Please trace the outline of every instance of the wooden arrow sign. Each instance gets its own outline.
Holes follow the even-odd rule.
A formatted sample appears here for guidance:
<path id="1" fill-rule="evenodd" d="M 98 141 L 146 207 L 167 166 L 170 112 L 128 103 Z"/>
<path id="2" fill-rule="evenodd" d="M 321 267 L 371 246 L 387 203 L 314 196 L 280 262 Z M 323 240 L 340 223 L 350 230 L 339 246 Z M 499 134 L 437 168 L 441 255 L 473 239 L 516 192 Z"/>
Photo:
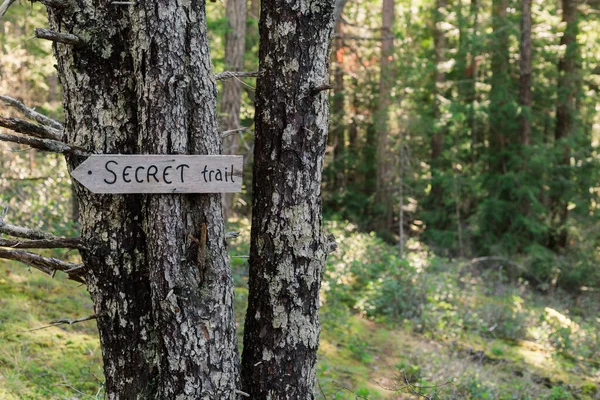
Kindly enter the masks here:
<path id="1" fill-rule="evenodd" d="M 214 193 L 241 192 L 242 182 L 243 156 L 237 156 L 178 155 L 92 155 L 71 172 L 71 176 L 88 189 L 94 193 Z"/>

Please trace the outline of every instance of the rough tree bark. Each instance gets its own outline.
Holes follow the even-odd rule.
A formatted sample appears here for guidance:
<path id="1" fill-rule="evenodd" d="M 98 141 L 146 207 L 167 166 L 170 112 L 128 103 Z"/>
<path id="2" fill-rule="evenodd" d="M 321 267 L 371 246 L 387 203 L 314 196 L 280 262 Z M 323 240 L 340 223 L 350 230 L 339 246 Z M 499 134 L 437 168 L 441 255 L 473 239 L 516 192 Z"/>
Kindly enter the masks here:
<path id="1" fill-rule="evenodd" d="M 578 27 L 578 21 L 577 0 L 562 0 L 562 21 L 566 24 L 565 31 L 561 39 L 561 45 L 565 47 L 565 52 L 558 63 L 558 76 L 555 137 L 556 144 L 562 152 L 562 156 L 559 162 L 562 172 L 561 179 L 554 183 L 552 204 L 555 230 L 551 235 L 549 244 L 551 248 L 563 248 L 567 246 L 568 239 L 567 230 L 565 225 L 568 217 L 568 204 L 564 195 L 567 190 L 565 184 L 570 178 L 569 166 L 571 154 L 570 147 L 565 142 L 574 132 L 577 108 L 576 103 L 577 94 L 581 86 L 578 69 L 578 63 L 579 51 L 577 43 Z"/>
<path id="2" fill-rule="evenodd" d="M 376 126 L 377 132 L 377 161 L 376 200 L 383 208 L 384 214 L 378 218 L 376 229 L 385 230 L 391 226 L 392 210 L 392 206 L 389 183 L 389 175 L 391 164 L 391 158 L 388 146 L 389 126 L 389 110 L 391 103 L 391 88 L 393 87 L 394 77 L 392 65 L 393 47 L 393 41 L 392 30 L 394 21 L 395 9 L 395 0 L 383 0 L 382 9 L 382 17 L 381 34 L 382 38 L 381 47 L 379 91 L 379 97 Z"/>
<path id="3" fill-rule="evenodd" d="M 226 5 L 226 14 L 228 22 L 228 29 L 225 39 L 225 70 L 232 71 L 242 71 L 245 49 L 246 23 L 247 11 L 246 0 L 227 0 Z M 223 81 L 222 92 L 220 95 L 220 127 L 222 131 L 238 129 L 241 128 L 240 123 L 241 96 L 242 92 L 241 83 L 238 79 L 228 79 Z M 226 137 L 223 141 L 223 154 L 237 154 L 239 147 L 239 140 L 238 135 L 233 135 Z M 231 213 L 234 197 L 234 193 L 227 193 L 223 195 L 223 212 L 225 221 L 227 221 Z"/>
<path id="4" fill-rule="evenodd" d="M 228 263 L 219 195 L 94 195 L 77 183 L 76 191 L 79 202 L 81 234 L 86 249 L 81 251 L 87 285 L 93 300 L 103 354 L 106 398 L 111 399 L 162 399 L 235 398 L 239 379 L 231 276 Z M 221 150 L 216 113 L 216 87 L 210 61 L 203 0 L 178 3 L 140 2 L 130 6 L 83 0 L 66 4 L 63 8 L 48 8 L 51 29 L 57 32 L 67 32 L 82 39 L 78 47 L 55 42 L 54 49 L 64 100 L 66 142 L 92 153 L 155 154 L 218 154 Z M 83 161 L 81 157 L 67 156 L 70 171 Z"/>
<path id="5" fill-rule="evenodd" d="M 315 367 L 320 328 L 318 316 L 319 290 L 328 244 L 322 233 L 320 187 L 327 134 L 329 109 L 327 91 L 329 54 L 333 25 L 334 0 L 299 1 L 263 0 L 261 5 L 259 62 L 262 73 L 257 80 L 255 161 L 253 175 L 253 212 L 250 259 L 249 302 L 245 325 L 242 370 L 243 389 L 254 399 L 314 399 Z"/>

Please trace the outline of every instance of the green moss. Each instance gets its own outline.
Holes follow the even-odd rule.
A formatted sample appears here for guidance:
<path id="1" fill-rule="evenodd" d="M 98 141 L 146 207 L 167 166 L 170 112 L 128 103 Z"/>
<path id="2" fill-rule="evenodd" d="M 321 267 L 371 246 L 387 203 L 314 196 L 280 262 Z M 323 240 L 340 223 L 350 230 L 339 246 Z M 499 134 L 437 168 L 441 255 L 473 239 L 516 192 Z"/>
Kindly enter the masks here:
<path id="1" fill-rule="evenodd" d="M 50 321 L 60 318 L 72 318 L 90 314 L 92 306 L 88 295 L 85 290 L 59 276 L 54 280 L 36 271 L 29 271 L 19 264 L 0 261 L 0 330 L 0 398 L 9 399 L 70 398 L 83 394 L 90 396 L 96 396 L 101 385 L 95 377 L 102 379 L 101 360 L 101 353 L 94 322 L 90 321 L 72 326 L 58 326 L 30 331 L 47 325 Z"/>
<path id="2" fill-rule="evenodd" d="M 596 384 L 588 382 L 586 382 L 581 386 L 581 390 L 583 395 L 590 395 L 590 396 L 594 395 L 598 393 L 598 388 Z"/>
<path id="3" fill-rule="evenodd" d="M 460 266 L 435 261 L 424 251 L 415 251 L 407 257 L 413 265 L 409 279 L 419 280 L 429 295 L 421 301 L 445 306 L 424 308 L 420 314 L 397 321 L 384 317 L 372 318 L 354 304 L 370 292 L 363 290 L 370 281 L 398 266 L 395 258 L 384 254 L 393 251 L 373 236 L 342 230 L 334 232 L 343 252 L 329 258 L 328 271 L 324 279 L 321 314 L 322 331 L 317 368 L 318 398 L 355 399 L 358 394 L 373 399 L 392 399 L 407 396 L 406 378 L 419 391 L 431 398 L 521 399 L 566 398 L 576 393 L 584 399 L 597 396 L 598 379 L 592 365 L 597 344 L 597 325 L 567 313 L 566 300 L 531 295 L 519 287 L 505 287 L 497 295 L 488 277 L 463 276 L 468 283 L 456 284 L 461 277 Z M 86 290 L 58 275 L 55 280 L 17 264 L 0 262 L 0 399 L 66 398 L 95 396 L 100 386 L 95 377 L 102 379 L 101 354 L 93 321 L 66 327 L 56 327 L 30 332 L 26 330 L 43 326 L 53 319 L 89 315 L 93 311 Z M 495 337 L 484 322 L 494 316 L 487 304 L 507 304 L 525 315 L 520 321 L 527 329 L 526 339 L 518 340 Z M 241 351 L 248 294 L 247 284 L 247 259 L 233 258 L 232 268 L 236 285 L 234 302 Z M 249 255 L 249 220 L 240 220 L 228 229 L 242 232 L 240 236 L 228 242 L 231 255 Z M 549 315 L 568 315 L 572 325 L 568 337 L 555 320 L 544 317 Z M 565 339 L 570 339 L 567 356 L 555 346 L 565 349 Z M 480 315 L 489 311 L 490 317 Z"/>

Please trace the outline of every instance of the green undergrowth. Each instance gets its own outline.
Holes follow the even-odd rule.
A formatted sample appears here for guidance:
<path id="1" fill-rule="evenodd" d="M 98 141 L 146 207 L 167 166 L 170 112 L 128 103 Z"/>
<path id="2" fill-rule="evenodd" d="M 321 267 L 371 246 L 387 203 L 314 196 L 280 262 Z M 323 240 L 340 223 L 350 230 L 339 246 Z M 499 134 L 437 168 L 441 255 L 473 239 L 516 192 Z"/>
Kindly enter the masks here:
<path id="1" fill-rule="evenodd" d="M 512 271 L 513 264 L 505 260 L 495 263 L 451 261 L 437 257 L 418 241 L 408 243 L 405 256 L 401 258 L 397 247 L 390 246 L 373 234 L 359 233 L 352 224 L 331 222 L 326 225 L 327 233 L 334 233 L 339 249 L 329 257 L 321 291 L 321 321 L 323 326 L 319 352 L 317 397 L 324 399 L 448 398 L 475 399 L 599 399 L 600 369 L 600 322 L 598 293 L 590 289 L 575 296 L 559 291 L 542 293 Z M 248 255 L 248 221 L 242 220 L 233 225 L 243 233 L 232 243 L 231 251 L 238 255 Z M 232 262 L 236 285 L 244 288 L 247 275 L 247 258 L 234 258 Z M 243 317 L 243 300 L 237 320 Z M 246 289 L 238 289 L 238 293 L 248 294 Z"/>
<path id="2" fill-rule="evenodd" d="M 327 223 L 326 230 L 336 236 L 339 249 L 329 257 L 321 292 L 321 314 L 322 330 L 317 371 L 317 399 L 398 399 L 403 398 L 456 399 L 598 399 L 600 383 L 600 322 L 598 293 L 590 289 L 575 295 L 559 292 L 541 293 L 521 279 L 511 277 L 501 265 L 474 265 L 465 261 L 450 261 L 437 257 L 419 242 L 409 242 L 404 259 L 400 257 L 397 248 L 386 244 L 374 235 L 357 232 L 351 224 Z M 57 275 L 54 279 L 15 263 L 0 261 L 0 399 L 78 399 L 101 398 L 101 356 L 94 321 L 27 332 L 59 318 L 76 318 L 92 314 L 92 306 L 85 289 Z M 240 237 L 228 241 L 235 287 L 239 342 L 241 349 L 244 318 L 248 292 L 249 220 L 243 219 L 233 222 L 227 229 L 241 231 Z"/>
<path id="3" fill-rule="evenodd" d="M 357 232 L 351 224 L 331 222 L 326 226 L 336 237 L 340 249 L 329 257 L 321 293 L 323 330 L 318 374 L 321 398 L 406 398 L 399 395 L 417 398 L 520 399 L 544 399 L 599 398 L 600 368 L 600 293 L 588 287 L 574 295 L 555 290 L 544 294 L 510 270 L 515 262 L 504 260 L 482 263 L 438 258 L 421 243 L 413 240 L 407 244 L 404 257 L 400 257 L 399 248 L 388 245 L 374 235 Z"/>

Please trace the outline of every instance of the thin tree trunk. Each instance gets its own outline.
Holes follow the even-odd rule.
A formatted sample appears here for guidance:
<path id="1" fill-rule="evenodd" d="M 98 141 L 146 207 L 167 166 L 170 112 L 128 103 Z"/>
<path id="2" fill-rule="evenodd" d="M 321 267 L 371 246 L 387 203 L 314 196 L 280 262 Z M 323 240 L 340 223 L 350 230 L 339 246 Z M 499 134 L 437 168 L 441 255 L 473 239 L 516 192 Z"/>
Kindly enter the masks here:
<path id="1" fill-rule="evenodd" d="M 253 182 L 253 214 L 250 257 L 249 302 L 245 326 L 242 377 L 244 390 L 253 399 L 314 399 L 315 367 L 320 327 L 318 316 L 319 292 L 327 249 L 327 244 L 322 232 L 320 188 L 328 125 L 328 94 L 322 87 L 328 80 L 329 51 L 333 27 L 333 1 L 317 0 L 307 9 L 302 1 L 263 0 L 259 27 L 261 40 L 259 57 L 262 74 L 257 81 L 255 160 Z"/>
<path id="2" fill-rule="evenodd" d="M 455 206 L 455 210 L 457 230 L 459 249 L 459 255 L 461 258 L 465 255 L 464 249 L 462 229 L 462 225 L 460 209 L 461 200 L 458 182 L 457 176 L 457 172 L 453 173 L 454 188 Z"/>
<path id="3" fill-rule="evenodd" d="M 471 138 L 471 147 L 472 161 L 475 162 L 478 158 L 477 153 L 477 149 L 482 140 L 477 124 L 477 120 L 475 116 L 475 103 L 477 100 L 477 88 L 476 86 L 478 74 L 478 55 L 477 57 L 478 47 L 476 46 L 479 26 L 478 22 L 479 18 L 479 7 L 478 0 L 471 0 L 470 7 L 470 14 L 473 19 L 473 33 L 470 42 L 470 64 L 467 68 L 465 78 L 470 79 L 469 83 L 468 96 L 467 101 L 470 103 L 468 119 L 468 124 L 470 128 Z"/>
<path id="4" fill-rule="evenodd" d="M 531 36 L 532 30 L 532 13 L 531 8 L 532 4 L 532 0 L 523 0 L 521 4 L 521 28 L 520 51 L 520 69 L 519 104 L 521 108 L 521 113 L 519 117 L 519 153 L 523 156 L 520 161 L 522 171 L 527 174 L 528 166 L 525 148 L 530 145 L 531 139 L 531 113 L 532 93 L 531 89 L 532 79 L 532 40 Z M 523 196 L 521 200 L 521 207 L 520 211 L 523 216 L 529 217 L 531 212 L 530 200 L 527 196 Z"/>
<path id="5" fill-rule="evenodd" d="M 359 102 L 357 93 L 359 89 L 358 84 L 358 79 L 353 76 L 352 81 L 353 92 L 351 106 L 351 122 L 348 131 L 348 161 L 347 182 L 349 186 L 355 187 L 356 190 L 360 188 L 353 186 L 361 179 L 358 167 L 360 162 L 360 152 L 358 144 L 358 118 Z"/>
<path id="6" fill-rule="evenodd" d="M 379 92 L 379 100 L 376 120 L 377 138 L 377 165 L 376 188 L 376 202 L 384 209 L 384 214 L 378 217 L 376 224 L 378 230 L 386 230 L 390 227 L 392 212 L 392 207 L 389 184 L 390 176 L 390 166 L 391 160 L 389 148 L 389 110 L 391 103 L 391 90 L 394 80 L 394 75 L 392 66 L 393 46 L 392 30 L 394 21 L 395 9 L 395 0 L 383 0 L 382 9 L 382 16 L 381 35 L 383 39 L 381 43 L 380 73 Z"/>
<path id="7" fill-rule="evenodd" d="M 563 170 L 561 178 L 555 185 L 554 189 L 553 212 L 555 216 L 555 230 L 550 241 L 550 247 L 563 248 L 567 246 L 568 237 L 566 226 L 568 215 L 568 200 L 565 195 L 568 195 L 568 191 L 564 184 L 570 180 L 568 169 L 571 151 L 569 145 L 565 143 L 566 139 L 573 134 L 576 115 L 576 99 L 580 85 L 578 74 L 577 62 L 579 49 L 577 45 L 578 23 L 577 0 L 562 0 L 562 21 L 566 23 L 565 31 L 561 39 L 561 45 L 565 47 L 565 55 L 559 60 L 558 70 L 559 74 L 557 90 L 558 91 L 556 113 L 555 143 L 562 151 L 562 158 L 559 162 Z"/>
<path id="8" fill-rule="evenodd" d="M 86 272 L 87 287 L 93 299 L 103 356 L 106 399 L 194 399 L 203 398 L 236 399 L 235 391 L 238 386 L 238 358 L 233 309 L 233 290 L 225 244 L 220 195 L 94 195 L 77 183 L 76 191 L 80 206 L 81 235 L 87 247 L 81 253 Z M 68 143 L 98 154 L 218 154 L 221 150 L 216 118 L 216 87 L 210 61 L 203 0 L 184 3 L 138 3 L 135 7 L 101 6 L 92 0 L 83 0 L 75 8 L 58 11 L 49 8 L 50 27 L 57 32 L 68 25 L 69 32 L 85 39 L 87 44 L 78 48 L 58 43 L 54 46 L 60 81 L 63 87 L 66 135 Z M 82 158 L 70 156 L 67 160 L 70 171 L 82 162 Z"/>
<path id="9" fill-rule="evenodd" d="M 446 79 L 445 74 L 440 68 L 441 63 L 445 62 L 446 40 L 445 35 L 440 26 L 444 20 L 444 14 L 446 10 L 446 0 L 436 0 L 434 37 L 435 57 L 436 66 L 435 75 L 435 84 L 433 92 L 435 126 L 431 141 L 431 169 L 432 173 L 431 192 L 431 204 L 434 208 L 438 208 L 442 206 L 444 193 L 440 179 L 440 175 L 443 167 L 441 158 L 444 146 L 445 129 L 439 121 L 441 117 L 440 103 L 438 97 Z"/>
<path id="10" fill-rule="evenodd" d="M 401 143 L 400 147 L 399 162 L 400 172 L 399 195 L 399 228 L 398 232 L 399 236 L 399 242 L 400 258 L 404 258 L 405 237 L 404 230 L 404 195 L 405 173 L 405 167 L 406 163 L 405 160 L 404 143 Z"/>
<path id="11" fill-rule="evenodd" d="M 246 4 L 246 0 L 227 0 L 226 5 L 226 14 L 228 22 L 228 29 L 225 39 L 225 69 L 231 71 L 239 71 L 243 70 L 243 65 L 245 49 L 246 21 L 247 8 Z M 220 126 L 221 130 L 232 130 L 240 128 L 241 93 L 242 95 L 241 82 L 237 79 L 228 79 L 223 82 L 223 87 L 220 99 Z M 237 154 L 239 147 L 239 140 L 238 135 L 233 135 L 226 137 L 223 141 L 223 154 Z M 223 195 L 223 211 L 225 222 L 230 216 L 232 211 L 234 195 L 233 193 L 227 193 Z"/>
<path id="12" fill-rule="evenodd" d="M 521 29 L 520 52 L 520 83 L 519 102 L 522 109 L 520 117 L 520 141 L 523 146 L 529 146 L 531 134 L 531 120 L 530 122 L 532 96 L 531 89 L 532 59 L 532 44 L 531 39 L 532 19 L 531 10 L 532 0 L 523 0 L 521 12 Z"/>
<path id="13" fill-rule="evenodd" d="M 500 175 L 507 173 L 507 147 L 509 142 L 508 136 L 509 132 L 508 127 L 508 122 L 511 116 L 507 115 L 506 105 L 509 100 L 509 93 L 510 77 L 508 72 L 509 54 L 507 15 L 508 0 L 492 0 L 492 27 L 494 34 L 491 62 L 492 73 L 490 97 L 489 126 L 490 135 L 489 140 L 490 146 L 489 150 L 490 154 L 490 170 Z"/>
<path id="14" fill-rule="evenodd" d="M 345 166 L 346 150 L 345 146 L 344 103 L 345 98 L 343 59 L 344 46 L 341 37 L 337 37 L 334 41 L 334 69 L 333 73 L 334 77 L 334 90 L 332 110 L 332 122 L 333 150 L 334 190 L 340 190 L 344 187 L 345 173 Z M 336 35 L 343 35 L 343 25 L 339 19 L 335 25 L 334 31 Z"/>

